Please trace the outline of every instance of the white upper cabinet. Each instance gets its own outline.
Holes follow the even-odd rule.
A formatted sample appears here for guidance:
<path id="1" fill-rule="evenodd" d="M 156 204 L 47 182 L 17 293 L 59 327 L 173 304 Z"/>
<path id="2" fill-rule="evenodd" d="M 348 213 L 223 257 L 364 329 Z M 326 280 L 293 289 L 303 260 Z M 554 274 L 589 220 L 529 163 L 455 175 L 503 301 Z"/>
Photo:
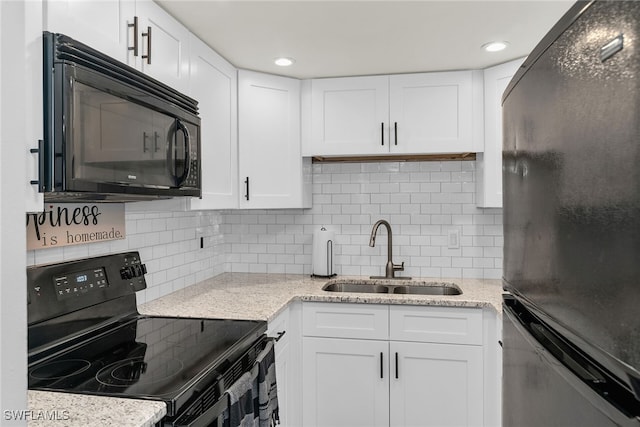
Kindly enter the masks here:
<path id="1" fill-rule="evenodd" d="M 451 72 L 398 75 L 390 76 L 390 113 L 389 126 L 391 135 L 390 151 L 394 153 L 417 154 L 475 152 L 473 126 L 474 114 L 473 71 Z"/>
<path id="2" fill-rule="evenodd" d="M 67 35 L 97 50 L 144 72 L 179 91 L 186 93 L 188 89 L 189 67 L 189 31 L 160 7 L 151 0 L 46 0 L 45 5 L 45 30 Z"/>
<path id="3" fill-rule="evenodd" d="M 7 175 L 15 178 L 24 186 L 18 186 L 25 194 L 20 197 L 14 197 L 13 204 L 20 205 L 24 202 L 24 211 L 29 212 L 42 211 L 44 206 L 43 194 L 39 193 L 37 182 L 39 178 L 38 157 L 38 141 L 43 139 L 43 91 L 42 70 L 43 62 L 42 51 L 43 47 L 42 30 L 42 2 L 37 0 L 14 3 L 6 6 L 5 13 L 9 16 L 13 14 L 12 19 L 5 19 L 1 29 L 1 37 L 6 41 L 3 45 L 2 54 L 4 61 L 0 61 L 0 70 L 5 91 L 2 96 L 4 110 L 3 115 L 4 127 L 2 143 L 19 147 L 24 157 L 15 157 L 17 161 L 11 161 L 6 157 L 2 167 Z M 19 159 L 25 159 L 23 164 Z"/>
<path id="4" fill-rule="evenodd" d="M 127 26 L 128 22 L 132 24 L 135 13 L 135 2 L 131 0 L 83 1 L 72 0 L 49 0 L 44 2 L 45 18 L 44 28 L 50 32 L 61 33 L 73 38 L 122 62 L 131 64 L 128 60 L 128 47 L 134 45 L 134 29 Z"/>
<path id="5" fill-rule="evenodd" d="M 342 155 L 383 154 L 388 152 L 389 142 L 388 126 L 389 110 L 389 88 L 387 75 L 371 77 L 316 79 L 311 82 L 311 143 L 307 150 L 312 155 Z"/>
<path id="6" fill-rule="evenodd" d="M 189 86 L 189 30 L 181 24 L 151 0 L 137 0 L 136 5 L 136 14 L 139 18 L 139 35 L 140 39 L 138 63 L 138 68 L 147 74 L 179 91 L 186 93 Z"/>
<path id="7" fill-rule="evenodd" d="M 303 151 L 305 155 L 376 155 L 393 153 L 412 154 L 457 153 L 477 151 L 481 137 L 477 131 L 477 116 L 481 116 L 481 79 L 477 78 L 478 72 L 468 71 L 364 77 L 354 77 L 311 80 L 311 90 L 310 113 L 303 112 L 310 115 L 310 127 Z"/>
<path id="8" fill-rule="evenodd" d="M 309 171 L 303 164 L 300 141 L 300 80 L 242 70 L 238 71 L 239 137 L 240 208 L 296 208 L 307 207 L 309 202 L 309 182 L 303 178 Z"/>
<path id="9" fill-rule="evenodd" d="M 489 68 L 484 70 L 484 118 L 485 122 L 484 129 L 484 149 L 482 153 L 478 153 L 476 161 L 477 165 L 477 202 L 479 207 L 502 207 L 502 96 L 511 79 L 523 62 L 524 58 L 515 60 Z"/>
<path id="10" fill-rule="evenodd" d="M 199 112 L 201 120 L 202 199 L 192 199 L 191 209 L 229 209 L 238 207 L 238 161 L 237 118 L 237 70 L 229 63 L 196 37 L 192 35 L 190 43 L 191 50 L 190 59 L 190 86 L 189 95 L 199 101 Z"/>

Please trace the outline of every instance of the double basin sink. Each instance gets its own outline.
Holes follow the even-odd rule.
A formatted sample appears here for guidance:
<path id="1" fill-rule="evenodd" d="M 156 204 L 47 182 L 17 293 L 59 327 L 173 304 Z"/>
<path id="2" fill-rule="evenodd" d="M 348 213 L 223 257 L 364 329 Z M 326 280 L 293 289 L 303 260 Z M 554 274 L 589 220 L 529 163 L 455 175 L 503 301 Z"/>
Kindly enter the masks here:
<path id="1" fill-rule="evenodd" d="M 461 295 L 462 291 L 456 284 L 452 283 L 417 281 L 413 281 L 409 283 L 396 280 L 333 280 L 325 284 L 322 289 L 329 292 L 371 293 L 380 294 L 399 294 L 422 295 Z"/>

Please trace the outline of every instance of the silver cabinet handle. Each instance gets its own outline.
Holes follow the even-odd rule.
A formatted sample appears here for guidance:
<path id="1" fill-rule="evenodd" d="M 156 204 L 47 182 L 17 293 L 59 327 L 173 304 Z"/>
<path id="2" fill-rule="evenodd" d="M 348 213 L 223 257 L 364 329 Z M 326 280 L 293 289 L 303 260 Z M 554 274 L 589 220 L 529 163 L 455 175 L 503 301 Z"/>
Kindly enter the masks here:
<path id="1" fill-rule="evenodd" d="M 142 37 L 147 37 L 147 53 L 146 55 L 142 55 L 141 58 L 146 59 L 147 64 L 151 64 L 151 60 L 152 36 L 152 28 L 149 26 L 146 33 L 141 33 Z"/>
<path id="2" fill-rule="evenodd" d="M 133 54 L 137 57 L 139 52 L 138 31 L 138 17 L 134 15 L 133 23 L 131 24 L 127 24 L 128 28 L 133 28 L 133 46 L 129 46 L 127 50 L 133 50 Z"/>

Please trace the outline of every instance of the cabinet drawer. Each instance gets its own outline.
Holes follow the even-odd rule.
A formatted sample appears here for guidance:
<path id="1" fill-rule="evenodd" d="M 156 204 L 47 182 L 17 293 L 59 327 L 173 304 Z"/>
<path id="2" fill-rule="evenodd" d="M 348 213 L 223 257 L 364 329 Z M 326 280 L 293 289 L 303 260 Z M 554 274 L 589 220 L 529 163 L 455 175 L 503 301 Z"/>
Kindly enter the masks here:
<path id="1" fill-rule="evenodd" d="M 303 336 L 343 338 L 379 339 L 387 340 L 389 336 L 388 306 L 382 305 L 320 303 L 304 303 L 303 308 Z"/>
<path id="2" fill-rule="evenodd" d="M 482 345 L 483 339 L 483 313 L 481 309 L 475 309 L 444 307 L 415 307 L 391 306 L 390 311 L 390 340 L 442 343 Z"/>

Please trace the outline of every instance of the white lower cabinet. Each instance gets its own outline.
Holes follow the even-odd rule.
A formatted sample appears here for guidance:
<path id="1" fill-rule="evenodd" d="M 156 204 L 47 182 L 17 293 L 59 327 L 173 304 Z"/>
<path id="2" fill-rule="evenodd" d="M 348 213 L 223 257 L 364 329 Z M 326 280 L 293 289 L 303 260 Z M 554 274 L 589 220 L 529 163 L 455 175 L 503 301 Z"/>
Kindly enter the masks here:
<path id="1" fill-rule="evenodd" d="M 351 304 L 305 303 L 303 309 L 303 425 L 307 427 L 324 426 L 472 426 L 496 425 L 485 417 L 485 405 L 494 405 L 498 390 L 486 387 L 484 378 L 487 359 L 483 340 L 484 326 L 482 309 Z M 370 316 L 366 315 L 367 308 L 371 310 Z"/>
<path id="2" fill-rule="evenodd" d="M 390 380 L 390 426 L 401 426 L 443 427 L 448 426 L 483 426 L 483 358 L 481 346 L 423 343 L 393 341 L 389 343 L 392 368 Z"/>
<path id="3" fill-rule="evenodd" d="M 309 427 L 315 426 L 350 427 L 389 426 L 389 396 L 388 341 L 303 337 L 303 425 Z"/>
<path id="4" fill-rule="evenodd" d="M 300 362 L 300 302 L 292 302 L 268 324 L 267 335 L 271 337 L 280 337 L 275 343 L 276 376 L 279 407 L 280 426 L 301 426 L 300 395 L 300 377 L 299 373 L 301 369 Z"/>

